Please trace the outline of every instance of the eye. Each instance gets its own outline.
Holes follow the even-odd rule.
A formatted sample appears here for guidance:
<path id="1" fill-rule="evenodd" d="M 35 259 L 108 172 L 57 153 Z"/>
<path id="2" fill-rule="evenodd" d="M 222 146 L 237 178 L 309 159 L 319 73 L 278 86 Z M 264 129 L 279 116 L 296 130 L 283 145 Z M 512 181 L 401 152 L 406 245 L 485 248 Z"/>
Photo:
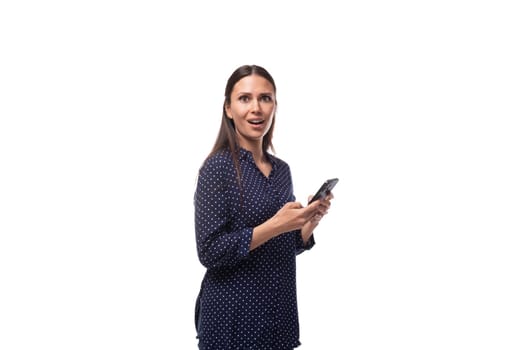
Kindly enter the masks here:
<path id="1" fill-rule="evenodd" d="M 263 95 L 262 97 L 261 95 L 261 100 L 264 102 L 272 102 L 273 100 L 272 96 L 268 95 Z"/>
<path id="2" fill-rule="evenodd" d="M 247 95 L 242 95 L 239 97 L 239 101 L 244 102 L 244 103 L 249 102 L 250 99 L 249 98 Z"/>

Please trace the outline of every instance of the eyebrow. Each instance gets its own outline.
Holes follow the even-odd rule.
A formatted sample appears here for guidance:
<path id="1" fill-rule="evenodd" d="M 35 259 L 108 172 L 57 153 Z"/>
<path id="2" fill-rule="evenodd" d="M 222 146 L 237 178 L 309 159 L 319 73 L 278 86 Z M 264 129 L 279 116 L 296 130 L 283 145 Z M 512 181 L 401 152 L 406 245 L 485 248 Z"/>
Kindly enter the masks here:
<path id="1" fill-rule="evenodd" d="M 252 95 L 252 93 L 250 92 L 240 92 L 236 95 Z M 274 92 L 263 92 L 258 95 L 274 95 Z"/>

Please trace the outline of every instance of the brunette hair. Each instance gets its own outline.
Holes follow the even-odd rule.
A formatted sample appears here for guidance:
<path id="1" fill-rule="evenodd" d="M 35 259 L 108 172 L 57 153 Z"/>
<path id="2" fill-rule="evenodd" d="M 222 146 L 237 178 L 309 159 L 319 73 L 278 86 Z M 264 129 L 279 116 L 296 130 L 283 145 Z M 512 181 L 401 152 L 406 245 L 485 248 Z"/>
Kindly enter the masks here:
<path id="1" fill-rule="evenodd" d="M 229 150 L 233 159 L 237 173 L 237 179 L 240 185 L 240 179 L 241 175 L 239 163 L 239 149 L 235 127 L 233 120 L 227 117 L 226 110 L 226 106 L 230 105 L 232 92 L 235 85 L 238 81 L 247 76 L 256 75 L 260 76 L 268 81 L 272 84 L 275 94 L 276 92 L 276 86 L 273 78 L 265 68 L 257 65 L 243 65 L 238 68 L 232 73 L 227 82 L 225 90 L 221 125 L 214 145 L 207 159 L 222 151 Z M 264 135 L 262 144 L 263 152 L 268 152 L 268 150 L 275 151 L 272 141 L 275 122 L 275 115 L 272 122 L 269 131 Z"/>

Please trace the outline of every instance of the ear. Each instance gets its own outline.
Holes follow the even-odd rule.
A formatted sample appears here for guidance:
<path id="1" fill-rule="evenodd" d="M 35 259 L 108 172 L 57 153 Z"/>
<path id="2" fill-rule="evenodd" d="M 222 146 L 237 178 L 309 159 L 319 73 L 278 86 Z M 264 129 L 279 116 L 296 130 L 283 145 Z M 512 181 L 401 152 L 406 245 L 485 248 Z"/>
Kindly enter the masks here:
<path id="1" fill-rule="evenodd" d="M 233 117 L 231 115 L 231 109 L 230 105 L 226 104 L 225 103 L 224 107 L 226 114 L 226 115 L 228 118 L 233 120 Z"/>

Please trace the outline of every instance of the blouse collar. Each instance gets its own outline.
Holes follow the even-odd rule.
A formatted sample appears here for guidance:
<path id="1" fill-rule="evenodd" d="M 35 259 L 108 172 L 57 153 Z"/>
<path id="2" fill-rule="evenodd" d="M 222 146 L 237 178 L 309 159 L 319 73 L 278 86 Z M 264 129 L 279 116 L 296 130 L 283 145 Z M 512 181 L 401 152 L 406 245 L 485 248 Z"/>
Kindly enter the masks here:
<path id="1" fill-rule="evenodd" d="M 239 159 L 242 160 L 250 159 L 253 162 L 255 162 L 253 156 L 252 152 L 241 147 L 239 147 Z M 273 155 L 266 151 L 264 151 L 265 154 L 272 166 L 272 168 L 275 168 L 277 164 Z"/>

